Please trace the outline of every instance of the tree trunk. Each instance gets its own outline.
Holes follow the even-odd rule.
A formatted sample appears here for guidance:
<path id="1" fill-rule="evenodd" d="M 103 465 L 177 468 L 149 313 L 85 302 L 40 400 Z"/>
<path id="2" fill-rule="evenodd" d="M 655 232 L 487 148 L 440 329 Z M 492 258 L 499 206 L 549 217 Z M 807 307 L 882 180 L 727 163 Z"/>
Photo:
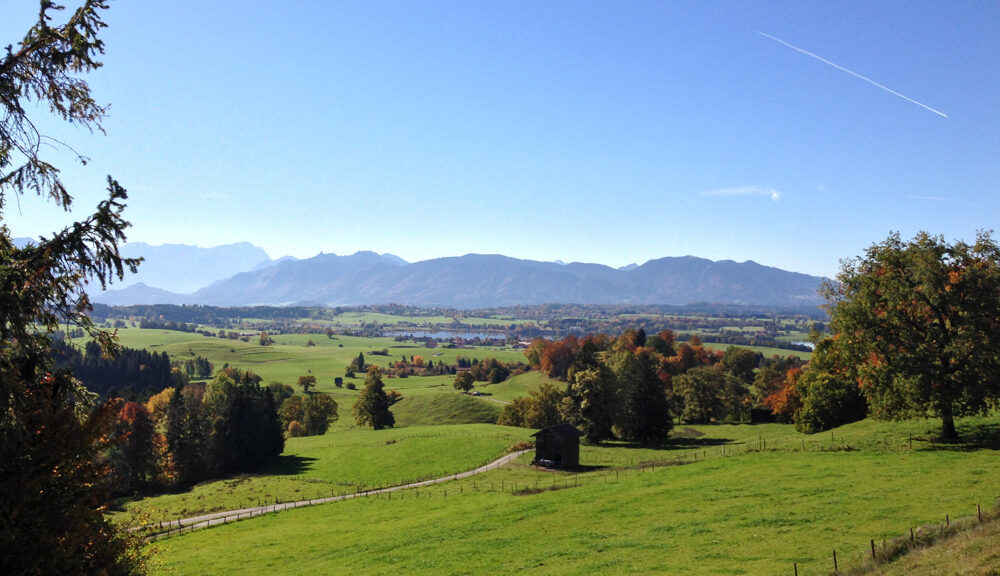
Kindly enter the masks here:
<path id="1" fill-rule="evenodd" d="M 949 441 L 954 441 L 959 439 L 955 426 L 951 402 L 947 402 L 941 406 L 942 428 L 942 440 Z"/>

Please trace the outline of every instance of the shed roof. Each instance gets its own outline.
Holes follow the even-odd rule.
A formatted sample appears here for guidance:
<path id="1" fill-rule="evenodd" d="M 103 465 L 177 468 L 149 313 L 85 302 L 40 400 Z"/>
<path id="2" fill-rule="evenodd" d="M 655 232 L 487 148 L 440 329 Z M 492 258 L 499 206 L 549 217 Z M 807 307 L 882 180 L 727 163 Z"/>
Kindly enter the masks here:
<path id="1" fill-rule="evenodd" d="M 573 426 L 567 423 L 563 423 L 545 428 L 534 434 L 532 436 L 538 436 L 544 433 L 550 434 L 557 437 L 566 438 L 571 438 L 573 437 L 578 438 L 583 436 L 583 433 Z"/>

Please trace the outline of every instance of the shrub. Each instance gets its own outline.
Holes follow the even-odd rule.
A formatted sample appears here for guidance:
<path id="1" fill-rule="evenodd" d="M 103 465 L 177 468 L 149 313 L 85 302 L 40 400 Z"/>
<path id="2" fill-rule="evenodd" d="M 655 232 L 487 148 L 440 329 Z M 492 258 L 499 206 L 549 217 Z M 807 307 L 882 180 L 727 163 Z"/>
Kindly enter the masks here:
<path id="1" fill-rule="evenodd" d="M 294 420 L 289 423 L 288 430 L 288 437 L 301 437 L 306 436 L 306 429 L 298 420 Z"/>

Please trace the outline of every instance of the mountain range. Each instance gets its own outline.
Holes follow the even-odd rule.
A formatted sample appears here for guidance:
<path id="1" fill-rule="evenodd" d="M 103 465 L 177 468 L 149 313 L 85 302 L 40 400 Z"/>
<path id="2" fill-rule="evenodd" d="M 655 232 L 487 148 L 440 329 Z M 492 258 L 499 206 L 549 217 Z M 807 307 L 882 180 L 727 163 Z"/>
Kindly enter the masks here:
<path id="1" fill-rule="evenodd" d="M 816 291 L 824 278 L 763 266 L 754 262 L 714 261 L 692 256 L 662 258 L 618 269 L 598 264 L 547 262 L 518 259 L 500 255 L 470 254 L 409 263 L 395 255 L 361 251 L 351 255 L 319 254 L 311 258 L 270 260 L 262 249 L 246 243 L 206 249 L 173 245 L 166 249 L 142 244 L 126 253 L 142 255 L 146 260 L 139 269 L 147 276 L 129 278 L 130 286 L 92 295 L 93 301 L 113 305 L 142 304 L 195 304 L 225 306 L 268 305 L 353 305 L 386 303 L 465 308 L 562 303 L 585 304 L 672 304 L 713 303 L 812 308 L 822 301 Z M 161 258 L 170 258 L 169 265 L 159 263 Z"/>

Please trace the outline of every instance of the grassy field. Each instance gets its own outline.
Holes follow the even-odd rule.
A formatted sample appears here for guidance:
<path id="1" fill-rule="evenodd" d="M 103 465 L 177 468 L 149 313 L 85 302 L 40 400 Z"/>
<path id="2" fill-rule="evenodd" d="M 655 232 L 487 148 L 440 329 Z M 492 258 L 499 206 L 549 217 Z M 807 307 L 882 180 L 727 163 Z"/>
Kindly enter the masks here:
<path id="1" fill-rule="evenodd" d="M 284 453 L 272 467 L 258 474 L 202 483 L 187 491 L 148 498 L 126 504 L 129 511 L 144 510 L 153 522 L 197 515 L 214 511 L 235 509 L 266 502 L 303 500 L 359 491 L 376 485 L 385 486 L 432 478 L 472 469 L 498 457 L 517 442 L 528 440 L 530 432 L 522 429 L 485 425 L 417 426 L 375 432 L 369 429 L 336 427 L 323 436 L 287 439 Z"/>
<path id="2" fill-rule="evenodd" d="M 511 378 L 499 384 L 492 384 L 484 387 L 477 383 L 477 390 L 491 398 L 499 401 L 508 402 L 518 397 L 527 396 L 529 392 L 535 390 L 544 382 L 551 382 L 563 389 L 567 384 L 549 378 L 540 371 L 531 371 Z"/>
<path id="3" fill-rule="evenodd" d="M 740 345 L 739 348 L 747 348 L 764 355 L 769 358 L 776 355 L 781 357 L 794 356 L 807 360 L 811 359 L 811 352 L 798 351 L 779 348 L 758 346 L 744 346 Z M 725 351 L 731 344 L 706 342 L 702 344 L 707 348 L 715 350 Z"/>
<path id="4" fill-rule="evenodd" d="M 860 422 L 817 436 L 802 436 L 786 425 L 681 427 L 672 443 L 659 448 L 635 448 L 618 444 L 586 448 L 580 453 L 584 471 L 578 474 L 537 471 L 527 466 L 527 456 L 511 467 L 430 488 L 291 511 L 169 539 L 159 544 L 164 569 L 184 574 L 246 574 L 313 571 L 326 574 L 482 574 L 523 572 L 538 574 L 623 573 L 706 574 L 784 574 L 797 562 L 801 574 L 826 574 L 831 570 L 830 551 L 837 548 L 842 568 L 864 562 L 869 542 L 905 533 L 910 527 L 974 513 L 977 502 L 991 506 L 1000 494 L 1000 462 L 996 448 L 1000 417 L 962 420 L 962 432 L 973 438 L 971 444 L 944 447 L 931 442 L 938 429 L 935 421 L 896 423 Z M 354 458 L 377 463 L 360 447 Z M 337 431 L 314 441 L 337 438 Z"/>
<path id="5" fill-rule="evenodd" d="M 411 341 L 398 342 L 391 338 L 372 338 L 344 336 L 329 338 L 324 334 L 275 335 L 273 345 L 262 346 L 252 337 L 249 342 L 207 337 L 198 334 L 167 330 L 129 328 L 117 331 L 121 345 L 132 348 L 143 348 L 153 352 L 166 352 L 172 359 L 181 361 L 201 356 L 211 361 L 217 370 L 225 364 L 251 370 L 261 376 L 265 383 L 276 381 L 291 385 L 296 383 L 299 376 L 313 373 L 318 379 L 318 390 L 353 396 L 351 392 L 334 388 L 334 377 L 344 377 L 347 365 L 362 352 L 367 363 L 385 367 L 405 357 L 422 356 L 426 362 L 453 364 L 458 357 L 482 359 L 493 358 L 506 362 L 524 361 L 523 352 L 506 347 L 428 348 L 419 343 Z M 450 385 L 454 377 L 421 377 L 386 381 L 387 386 L 412 389 Z M 363 381 L 363 373 L 352 381 L 359 387 Z M 384 350 L 388 351 L 386 356 L 370 353 Z"/>

